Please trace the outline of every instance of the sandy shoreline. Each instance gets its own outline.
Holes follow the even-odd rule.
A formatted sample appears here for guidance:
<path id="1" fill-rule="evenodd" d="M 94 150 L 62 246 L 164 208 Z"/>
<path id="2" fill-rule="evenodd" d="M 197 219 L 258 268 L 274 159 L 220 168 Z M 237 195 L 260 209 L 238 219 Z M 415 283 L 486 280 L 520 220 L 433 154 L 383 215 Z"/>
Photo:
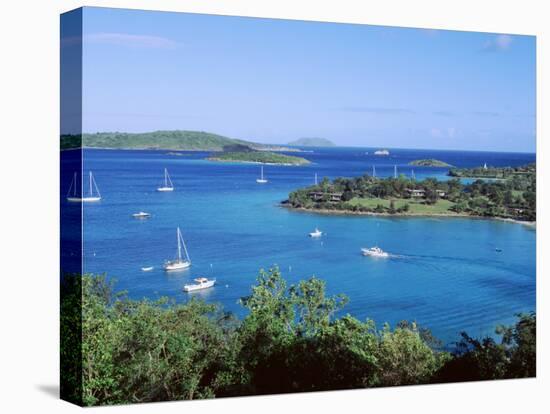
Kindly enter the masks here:
<path id="1" fill-rule="evenodd" d="M 477 216 L 463 213 L 447 214 L 439 214 L 399 213 L 392 214 L 386 213 L 350 211 L 340 210 L 314 209 L 298 208 L 292 207 L 286 204 L 280 203 L 279 206 L 294 211 L 304 213 L 309 213 L 327 215 L 360 216 L 392 217 L 395 218 L 447 218 L 451 219 L 456 218 L 465 218 L 481 220 L 494 220 L 511 223 L 524 225 L 530 227 L 536 228 L 536 221 L 523 221 L 509 218 L 497 217 Z"/>

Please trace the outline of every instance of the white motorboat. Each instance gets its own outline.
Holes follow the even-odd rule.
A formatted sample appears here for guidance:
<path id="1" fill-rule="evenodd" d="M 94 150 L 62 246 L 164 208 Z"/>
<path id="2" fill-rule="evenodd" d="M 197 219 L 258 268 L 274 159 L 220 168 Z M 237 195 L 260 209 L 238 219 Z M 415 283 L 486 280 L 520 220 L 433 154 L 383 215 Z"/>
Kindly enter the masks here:
<path id="1" fill-rule="evenodd" d="M 321 237 L 323 233 L 317 228 L 316 227 L 314 231 L 309 233 L 309 237 L 315 238 L 320 237 Z"/>
<path id="2" fill-rule="evenodd" d="M 164 262 L 164 270 L 169 271 L 183 270 L 189 268 L 191 265 L 191 263 L 186 246 L 184 241 L 179 226 L 177 229 L 177 240 L 178 246 L 177 251 L 177 255 L 176 259 L 169 261 Z M 183 249 L 184 255 L 182 255 L 182 247 Z"/>
<path id="3" fill-rule="evenodd" d="M 75 171 L 66 199 L 70 202 L 97 202 L 101 200 L 101 196 L 96 182 L 91 171 L 89 173 L 89 186 L 88 195 L 83 195 L 83 188 L 81 191 L 77 191 L 77 174 Z"/>
<path id="4" fill-rule="evenodd" d="M 140 212 L 132 214 L 133 217 L 136 218 L 148 218 L 152 215 L 151 214 L 146 212 L 140 211 Z"/>
<path id="5" fill-rule="evenodd" d="M 143 267 L 140 269 L 144 272 L 152 271 L 155 268 L 152 266 L 148 266 L 150 267 Z"/>
<path id="6" fill-rule="evenodd" d="M 268 181 L 264 176 L 263 166 L 261 166 L 261 174 L 260 178 L 256 179 L 256 182 L 262 184 L 267 183 Z"/>
<path id="7" fill-rule="evenodd" d="M 383 258 L 388 258 L 389 254 L 378 247 L 372 247 L 370 248 L 362 248 L 361 251 L 364 256 L 376 257 Z"/>
<path id="8" fill-rule="evenodd" d="M 167 169 L 165 167 L 164 172 L 164 184 L 156 189 L 158 190 L 156 191 L 163 192 L 169 192 L 174 191 L 174 187 Z"/>
<path id="9" fill-rule="evenodd" d="M 213 279 L 210 280 L 204 277 L 200 277 L 193 280 L 197 283 L 193 284 L 188 284 L 184 285 L 183 289 L 185 292 L 189 292 L 199 290 L 206 289 L 214 286 L 214 285 L 216 281 L 217 280 Z"/>

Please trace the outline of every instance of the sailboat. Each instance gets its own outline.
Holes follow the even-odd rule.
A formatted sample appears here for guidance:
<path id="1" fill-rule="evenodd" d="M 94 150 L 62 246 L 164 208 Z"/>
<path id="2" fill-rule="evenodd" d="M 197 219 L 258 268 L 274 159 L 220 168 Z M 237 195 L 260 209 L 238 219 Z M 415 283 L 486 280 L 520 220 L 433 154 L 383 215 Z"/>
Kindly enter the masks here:
<path id="1" fill-rule="evenodd" d="M 181 270 L 188 269 L 191 265 L 191 263 L 186 246 L 184 241 L 179 227 L 177 227 L 177 242 L 178 246 L 177 251 L 177 258 L 173 260 L 164 262 L 164 270 L 168 271 Z M 183 258 L 182 254 L 182 246 L 185 255 Z"/>
<path id="2" fill-rule="evenodd" d="M 318 184 L 318 176 L 316 172 L 315 174 L 315 178 L 314 182 L 317 187 Z"/>
<path id="3" fill-rule="evenodd" d="M 93 176 L 92 172 L 90 170 L 89 175 L 89 188 L 88 195 L 84 196 L 81 191 L 81 195 L 78 194 L 77 187 L 77 174 L 75 171 L 69 190 L 67 194 L 67 201 L 72 202 L 96 202 L 101 200 L 101 196 L 97 185 Z M 93 193 L 95 188 L 95 194 Z"/>
<path id="4" fill-rule="evenodd" d="M 398 166 L 394 165 L 394 178 L 397 178 L 397 167 Z"/>
<path id="5" fill-rule="evenodd" d="M 321 237 L 323 233 L 317 228 L 316 227 L 314 231 L 309 233 L 309 237 L 315 238 L 320 237 Z"/>
<path id="6" fill-rule="evenodd" d="M 261 166 L 261 174 L 260 178 L 256 179 L 256 182 L 259 183 L 263 184 L 268 182 L 268 180 L 264 178 L 263 166 Z"/>
<path id="7" fill-rule="evenodd" d="M 376 177 L 376 170 L 374 164 L 372 167 L 372 177 Z"/>
<path id="8" fill-rule="evenodd" d="M 162 192 L 169 192 L 174 191 L 173 183 L 172 182 L 167 169 L 165 167 L 164 172 L 164 185 L 160 187 L 157 188 L 157 191 Z"/>
<path id="9" fill-rule="evenodd" d="M 414 170 L 411 170 L 411 179 L 414 180 L 415 180 L 415 175 Z"/>

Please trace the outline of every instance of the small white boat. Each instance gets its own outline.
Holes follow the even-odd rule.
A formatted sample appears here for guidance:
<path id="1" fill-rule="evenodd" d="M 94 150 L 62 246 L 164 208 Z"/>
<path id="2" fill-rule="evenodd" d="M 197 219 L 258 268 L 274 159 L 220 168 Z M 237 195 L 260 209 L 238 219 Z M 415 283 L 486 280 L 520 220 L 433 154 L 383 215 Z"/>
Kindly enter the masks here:
<path id="1" fill-rule="evenodd" d="M 174 187 L 167 169 L 165 167 L 164 172 L 164 184 L 156 189 L 158 190 L 156 191 L 163 192 L 169 192 L 174 191 Z"/>
<path id="2" fill-rule="evenodd" d="M 146 212 L 140 211 L 140 212 L 132 214 L 133 217 L 136 218 L 147 218 L 151 216 L 151 214 Z"/>
<path id="3" fill-rule="evenodd" d="M 177 240 L 178 246 L 177 251 L 177 255 L 176 259 L 169 261 L 164 262 L 164 270 L 169 271 L 183 270 L 188 268 L 191 266 L 191 262 L 188 253 L 185 243 L 181 234 L 180 228 L 178 226 L 177 231 Z M 182 255 L 182 246 L 184 252 L 185 256 Z"/>
<path id="4" fill-rule="evenodd" d="M 381 156 L 386 156 L 390 155 L 390 152 L 386 149 L 381 149 L 374 152 L 374 155 Z"/>
<path id="5" fill-rule="evenodd" d="M 96 182 L 91 171 L 89 173 L 89 188 L 88 195 L 84 196 L 82 188 L 80 192 L 77 191 L 77 174 L 75 171 L 66 199 L 70 202 L 97 202 L 101 200 L 101 196 Z M 93 192 L 95 188 L 95 193 Z"/>
<path id="6" fill-rule="evenodd" d="M 385 258 L 389 257 L 389 254 L 378 247 L 373 247 L 369 248 L 362 248 L 361 251 L 364 256 L 377 257 L 381 258 Z"/>
<path id="7" fill-rule="evenodd" d="M 309 233 L 309 237 L 315 238 L 320 237 L 321 237 L 323 233 L 317 228 L 316 227 L 314 231 Z"/>
<path id="8" fill-rule="evenodd" d="M 265 178 L 264 177 L 263 166 L 261 166 L 261 174 L 260 178 L 256 179 L 256 182 L 262 184 L 266 183 L 269 181 Z"/>
<path id="9" fill-rule="evenodd" d="M 188 284 L 184 285 L 183 289 L 185 292 L 189 292 L 199 290 L 206 289 L 214 286 L 214 285 L 216 281 L 217 280 L 213 279 L 210 280 L 204 277 L 200 277 L 193 280 L 198 283 L 192 284 Z"/>
<path id="10" fill-rule="evenodd" d="M 144 272 L 152 271 L 155 268 L 152 266 L 148 266 L 150 267 L 143 267 L 140 269 Z"/>

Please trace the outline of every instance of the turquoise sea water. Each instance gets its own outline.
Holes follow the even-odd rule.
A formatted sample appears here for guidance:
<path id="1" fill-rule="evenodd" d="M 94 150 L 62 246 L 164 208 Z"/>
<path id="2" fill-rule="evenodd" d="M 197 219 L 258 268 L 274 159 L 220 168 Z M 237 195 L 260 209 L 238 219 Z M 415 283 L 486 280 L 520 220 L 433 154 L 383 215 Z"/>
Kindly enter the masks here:
<path id="1" fill-rule="evenodd" d="M 526 226 L 490 220 L 447 218 L 405 218 L 330 216 L 290 211 L 278 206 L 291 190 L 313 183 L 315 172 L 320 177 L 357 176 L 370 171 L 375 163 L 378 176 L 390 176 L 396 164 L 399 173 L 411 174 L 410 160 L 421 158 L 437 158 L 461 167 L 479 166 L 485 163 L 496 166 L 519 165 L 534 161 L 534 154 L 453 152 L 418 150 L 393 150 L 391 157 L 375 157 L 372 149 L 330 148 L 300 154 L 314 163 L 303 167 L 264 166 L 269 184 L 259 185 L 255 181 L 259 173 L 259 165 L 214 163 L 203 160 L 205 153 L 189 153 L 184 156 L 168 155 L 166 151 L 128 151 L 84 150 L 84 174 L 92 169 L 103 197 L 101 203 L 84 205 L 84 270 L 91 273 L 104 273 L 117 280 L 116 289 L 126 290 L 131 298 L 167 296 L 185 302 L 191 295 L 182 291 L 182 286 L 197 276 L 215 277 L 218 282 L 214 288 L 192 294 L 223 305 L 225 309 L 242 315 L 244 311 L 236 301 L 249 293 L 260 269 L 278 265 L 290 284 L 313 275 L 325 280 L 329 294 L 345 293 L 351 300 L 344 310 L 361 319 L 372 318 L 380 324 L 387 321 L 392 324 L 404 319 L 418 321 L 447 343 L 458 339 L 459 332 L 465 330 L 475 336 L 492 333 L 496 324 L 513 321 L 515 312 L 535 310 L 535 230 Z M 187 272 L 167 273 L 162 270 L 162 263 L 176 254 L 176 226 L 181 227 L 193 265 Z M 360 247 L 378 245 L 393 255 L 384 261 L 361 256 Z M 174 193 L 159 193 L 154 190 L 161 183 L 165 166 L 169 171 L 175 186 Z M 446 168 L 413 168 L 418 180 L 431 175 L 445 180 Z M 141 210 L 151 212 L 152 218 L 145 220 L 136 220 L 130 215 Z M 312 239 L 306 235 L 317 226 L 326 233 L 321 239 Z M 141 272 L 143 266 L 155 266 L 152 272 Z"/>

